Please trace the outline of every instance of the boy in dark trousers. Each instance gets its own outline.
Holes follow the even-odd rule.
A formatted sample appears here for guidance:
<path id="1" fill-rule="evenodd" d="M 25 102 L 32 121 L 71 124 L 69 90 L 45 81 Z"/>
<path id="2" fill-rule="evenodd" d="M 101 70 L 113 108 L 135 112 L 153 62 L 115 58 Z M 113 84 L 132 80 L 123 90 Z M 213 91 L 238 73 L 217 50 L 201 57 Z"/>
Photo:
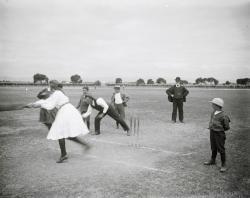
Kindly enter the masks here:
<path id="1" fill-rule="evenodd" d="M 90 114 L 87 114 L 89 108 L 91 108 L 92 99 L 86 96 L 88 94 L 89 96 L 89 87 L 87 86 L 82 87 L 83 93 L 79 101 L 77 107 L 76 105 L 77 110 L 78 108 L 80 112 L 81 113 L 83 118 L 87 125 L 88 129 L 90 129 Z"/>
<path id="2" fill-rule="evenodd" d="M 179 120 L 182 123 L 184 123 L 183 118 L 184 120 L 183 113 L 183 102 L 186 102 L 186 97 L 189 93 L 189 91 L 185 88 L 181 82 L 181 81 L 180 77 L 176 77 L 175 82 L 176 80 L 176 84 L 170 88 L 166 90 L 166 94 L 167 93 L 169 97 L 169 101 L 173 103 L 172 121 L 174 124 L 176 121 L 177 114 L 177 110 L 178 108 Z"/>
<path id="3" fill-rule="evenodd" d="M 222 109 L 224 105 L 224 101 L 220 98 L 215 98 L 211 101 L 213 110 L 209 124 L 210 134 L 210 141 L 212 153 L 211 159 L 207 162 L 204 162 L 204 165 L 212 165 L 216 164 L 216 160 L 217 152 L 219 152 L 221 157 L 221 167 L 220 172 L 224 172 L 227 170 L 226 165 L 225 141 L 226 139 L 225 131 L 229 130 L 230 128 L 229 124 L 230 120 L 228 116 L 222 111 Z"/>
<path id="4" fill-rule="evenodd" d="M 120 85 L 115 85 L 114 89 L 115 91 L 112 96 L 111 99 L 111 103 L 114 107 L 117 112 L 124 121 L 125 119 L 125 108 L 127 105 L 127 103 L 129 99 L 129 97 L 124 94 L 120 92 Z M 120 123 L 116 122 L 117 129 L 119 128 L 119 124 Z"/>

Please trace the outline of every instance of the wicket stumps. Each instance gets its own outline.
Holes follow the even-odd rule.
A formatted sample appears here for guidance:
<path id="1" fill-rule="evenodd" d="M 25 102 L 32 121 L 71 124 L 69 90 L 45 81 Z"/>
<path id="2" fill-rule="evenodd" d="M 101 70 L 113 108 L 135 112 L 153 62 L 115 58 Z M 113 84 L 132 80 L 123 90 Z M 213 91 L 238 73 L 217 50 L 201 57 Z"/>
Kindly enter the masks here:
<path id="1" fill-rule="evenodd" d="M 137 147 L 141 146 L 140 145 L 141 132 L 140 131 L 140 118 L 137 116 L 131 116 L 130 119 L 130 130 L 132 138 L 132 146 Z"/>

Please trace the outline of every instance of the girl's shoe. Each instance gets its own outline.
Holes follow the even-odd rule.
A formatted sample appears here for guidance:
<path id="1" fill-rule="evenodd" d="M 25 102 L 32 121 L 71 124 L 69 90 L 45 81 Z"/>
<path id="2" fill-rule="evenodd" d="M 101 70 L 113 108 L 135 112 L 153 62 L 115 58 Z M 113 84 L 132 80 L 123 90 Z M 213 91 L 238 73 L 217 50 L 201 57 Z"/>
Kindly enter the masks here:
<path id="1" fill-rule="evenodd" d="M 63 161 L 68 159 L 68 156 L 66 155 L 62 156 L 58 159 L 58 161 L 55 162 L 57 163 L 63 163 Z"/>
<path id="2" fill-rule="evenodd" d="M 214 160 L 210 160 L 206 162 L 204 162 L 204 165 L 215 165 L 216 164 Z"/>

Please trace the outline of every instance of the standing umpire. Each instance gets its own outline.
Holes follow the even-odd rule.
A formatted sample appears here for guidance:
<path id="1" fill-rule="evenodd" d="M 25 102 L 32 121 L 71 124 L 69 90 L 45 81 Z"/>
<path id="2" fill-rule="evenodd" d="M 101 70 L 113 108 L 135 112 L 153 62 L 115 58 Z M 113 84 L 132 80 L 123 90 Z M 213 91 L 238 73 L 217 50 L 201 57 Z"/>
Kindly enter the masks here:
<path id="1" fill-rule="evenodd" d="M 181 82 L 181 81 L 180 77 L 176 77 L 175 82 L 176 80 L 176 84 L 168 89 L 167 88 L 166 92 L 168 95 L 168 97 L 169 101 L 173 103 L 172 121 L 174 123 L 176 123 L 177 112 L 177 108 L 178 108 L 179 120 L 181 123 L 184 123 L 183 118 L 184 120 L 183 113 L 183 102 L 186 102 L 186 97 L 189 93 L 189 91 L 185 88 Z"/>

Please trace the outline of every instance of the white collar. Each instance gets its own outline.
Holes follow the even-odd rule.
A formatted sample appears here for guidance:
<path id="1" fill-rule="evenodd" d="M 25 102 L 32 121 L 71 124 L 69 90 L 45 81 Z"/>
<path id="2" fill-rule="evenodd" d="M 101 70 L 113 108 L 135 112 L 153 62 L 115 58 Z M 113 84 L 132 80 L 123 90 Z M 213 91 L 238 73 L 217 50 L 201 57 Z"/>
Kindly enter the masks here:
<path id="1" fill-rule="evenodd" d="M 214 115 L 216 115 L 222 112 L 223 111 L 219 111 L 217 109 L 214 113 Z"/>

